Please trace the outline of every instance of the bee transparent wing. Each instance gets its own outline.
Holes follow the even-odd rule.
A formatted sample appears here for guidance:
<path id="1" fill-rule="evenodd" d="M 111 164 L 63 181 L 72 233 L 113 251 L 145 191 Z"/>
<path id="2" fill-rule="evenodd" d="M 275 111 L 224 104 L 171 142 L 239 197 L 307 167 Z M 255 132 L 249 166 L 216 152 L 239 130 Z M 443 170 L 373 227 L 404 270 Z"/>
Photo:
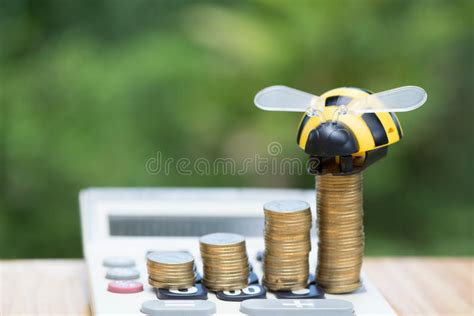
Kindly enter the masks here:
<path id="1" fill-rule="evenodd" d="M 272 111 L 302 112 L 304 112 L 311 108 L 314 111 L 322 111 L 324 108 L 324 104 L 321 98 L 312 94 L 295 89 L 285 86 L 270 86 L 258 92 L 254 98 L 254 102 L 257 107 L 263 110 Z"/>
<path id="2" fill-rule="evenodd" d="M 397 88 L 373 94 L 366 97 L 354 100 L 347 105 L 347 109 L 358 114 L 380 112 L 405 112 L 414 110 L 424 104 L 427 99 L 427 94 L 424 89 L 416 86 L 406 86 Z"/>

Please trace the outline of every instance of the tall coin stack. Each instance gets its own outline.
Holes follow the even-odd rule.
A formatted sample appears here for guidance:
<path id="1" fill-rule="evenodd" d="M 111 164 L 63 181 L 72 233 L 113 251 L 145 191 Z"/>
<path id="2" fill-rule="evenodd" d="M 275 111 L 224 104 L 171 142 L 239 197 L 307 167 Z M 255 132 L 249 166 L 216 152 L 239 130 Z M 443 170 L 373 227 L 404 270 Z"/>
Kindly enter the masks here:
<path id="1" fill-rule="evenodd" d="M 316 274 L 317 282 L 329 293 L 346 293 L 356 290 L 361 286 L 360 275 L 363 257 L 364 245 L 363 216 L 363 182 L 362 173 L 357 173 L 352 175 L 336 176 L 328 174 L 316 176 L 317 204 L 317 221 L 319 241 L 318 260 Z"/>
<path id="2" fill-rule="evenodd" d="M 194 259 L 190 253 L 173 251 L 165 251 L 163 252 L 152 252 L 147 255 L 147 267 L 149 278 L 149 284 L 155 288 L 176 289 L 183 289 L 193 287 L 195 280 L 194 263 Z"/>
<path id="3" fill-rule="evenodd" d="M 263 263 L 264 273 L 263 284 L 269 289 L 274 291 L 283 290 L 293 290 L 305 288 L 307 285 L 309 270 L 308 256 L 311 249 L 310 232 L 312 222 L 310 206 L 307 202 L 292 200 L 271 201 L 264 205 L 265 223 L 265 251 Z"/>
<path id="4" fill-rule="evenodd" d="M 200 248 L 203 265 L 203 283 L 209 290 L 214 291 L 243 289 L 248 286 L 249 269 L 248 256 L 247 256 L 245 240 L 243 236 L 237 234 L 223 233 L 215 233 L 202 236 L 200 239 Z"/>

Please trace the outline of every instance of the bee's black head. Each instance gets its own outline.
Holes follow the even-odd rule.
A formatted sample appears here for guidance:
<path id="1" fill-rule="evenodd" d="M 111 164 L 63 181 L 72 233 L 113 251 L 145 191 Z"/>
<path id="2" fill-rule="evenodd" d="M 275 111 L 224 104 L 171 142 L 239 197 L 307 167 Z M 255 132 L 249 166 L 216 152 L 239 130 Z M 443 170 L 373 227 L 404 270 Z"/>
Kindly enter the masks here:
<path id="1" fill-rule="evenodd" d="M 343 124 L 339 122 L 324 122 L 310 132 L 305 148 L 306 153 L 312 156 L 323 157 L 346 156 L 358 152 L 359 148 L 356 139 L 350 130 Z"/>

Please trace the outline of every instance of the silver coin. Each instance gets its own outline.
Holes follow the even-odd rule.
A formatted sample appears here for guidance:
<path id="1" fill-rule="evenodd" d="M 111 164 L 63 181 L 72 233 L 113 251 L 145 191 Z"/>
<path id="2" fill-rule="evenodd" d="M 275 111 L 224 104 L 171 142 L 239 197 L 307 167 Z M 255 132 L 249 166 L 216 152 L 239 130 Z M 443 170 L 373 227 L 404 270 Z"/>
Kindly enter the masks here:
<path id="1" fill-rule="evenodd" d="M 147 255 L 147 259 L 151 261 L 163 264 L 184 264 L 192 262 L 194 260 L 192 256 L 188 253 L 186 252 L 172 251 L 161 251 L 159 252 L 152 252 Z"/>
<path id="2" fill-rule="evenodd" d="M 303 211 L 309 209 L 310 209 L 310 205 L 306 202 L 298 200 L 276 200 L 269 202 L 265 203 L 263 208 L 266 210 L 274 212 L 283 213 L 290 213 Z"/>
<path id="3" fill-rule="evenodd" d="M 211 234 L 205 235 L 200 238 L 200 242 L 204 244 L 215 245 L 220 246 L 224 246 L 237 244 L 245 241 L 245 238 L 241 235 L 229 233 L 215 233 Z"/>

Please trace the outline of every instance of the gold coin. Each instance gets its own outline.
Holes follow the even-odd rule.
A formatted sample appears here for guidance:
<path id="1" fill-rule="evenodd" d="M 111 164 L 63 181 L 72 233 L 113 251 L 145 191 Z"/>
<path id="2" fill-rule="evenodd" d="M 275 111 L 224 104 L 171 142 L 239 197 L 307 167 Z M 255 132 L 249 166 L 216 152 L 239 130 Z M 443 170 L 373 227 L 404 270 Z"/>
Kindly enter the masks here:
<path id="1" fill-rule="evenodd" d="M 183 289 L 192 287 L 194 284 L 194 282 L 171 283 L 162 282 L 154 280 L 149 278 L 148 281 L 151 286 L 156 288 L 173 289 Z"/>
<path id="2" fill-rule="evenodd" d="M 339 294 L 349 293 L 354 291 L 361 287 L 361 283 L 360 281 L 351 284 L 331 286 L 332 285 L 322 285 L 328 293 Z"/>

